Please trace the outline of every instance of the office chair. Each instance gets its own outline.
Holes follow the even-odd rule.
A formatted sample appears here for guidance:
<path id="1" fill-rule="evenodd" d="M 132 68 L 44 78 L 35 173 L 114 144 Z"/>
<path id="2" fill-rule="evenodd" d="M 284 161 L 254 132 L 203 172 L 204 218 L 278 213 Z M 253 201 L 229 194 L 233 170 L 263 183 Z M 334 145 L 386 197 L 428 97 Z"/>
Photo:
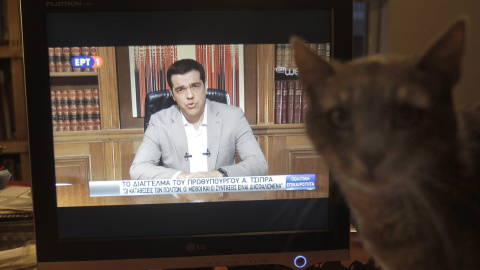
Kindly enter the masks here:
<path id="1" fill-rule="evenodd" d="M 144 131 L 147 129 L 151 115 L 159 111 L 170 107 L 176 103 L 173 99 L 172 94 L 167 90 L 161 90 L 149 93 L 145 98 L 145 106 L 144 127 Z M 226 104 L 230 104 L 230 97 L 229 93 L 223 90 L 215 89 L 208 89 L 206 98 L 210 100 Z"/>

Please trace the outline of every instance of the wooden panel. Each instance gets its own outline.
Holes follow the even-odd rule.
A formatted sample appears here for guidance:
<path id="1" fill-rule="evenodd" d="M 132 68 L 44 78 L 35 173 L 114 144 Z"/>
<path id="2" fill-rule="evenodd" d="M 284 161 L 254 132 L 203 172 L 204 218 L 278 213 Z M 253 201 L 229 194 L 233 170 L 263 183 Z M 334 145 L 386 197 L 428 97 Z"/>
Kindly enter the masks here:
<path id="1" fill-rule="evenodd" d="M 113 167 L 112 169 L 113 177 L 110 179 L 115 180 L 123 180 L 122 173 L 123 165 L 122 167 L 121 160 L 121 151 L 120 142 L 116 141 L 115 141 L 111 143 L 113 150 Z M 119 154 L 120 152 L 120 156 Z"/>
<path id="2" fill-rule="evenodd" d="M 6 145 L 6 148 L 4 148 L 3 153 L 6 154 L 21 153 L 28 154 L 28 142 L 24 141 L 2 141 L 2 143 Z"/>
<path id="3" fill-rule="evenodd" d="M 122 141 L 121 140 L 119 150 L 120 148 L 120 157 L 119 157 L 121 169 L 121 178 L 122 180 L 126 180 L 131 179 L 130 177 L 129 170 L 134 158 L 136 152 L 141 143 L 141 140 L 135 140 L 133 141 Z"/>
<path id="4" fill-rule="evenodd" d="M 17 140 L 28 140 L 28 135 L 27 122 L 25 121 L 26 117 L 26 111 L 25 90 L 23 74 L 23 61 L 20 59 L 12 59 L 11 62 L 12 83 L 14 108 L 15 120 L 15 125 L 16 129 L 15 131 Z"/>
<path id="5" fill-rule="evenodd" d="M 244 47 L 244 53 L 245 75 L 245 83 L 244 81 L 245 89 L 245 115 L 249 123 L 249 124 L 253 125 L 257 124 L 257 46 L 253 44 L 245 44 Z"/>
<path id="6" fill-rule="evenodd" d="M 267 136 L 256 136 L 257 141 L 260 147 L 266 158 L 267 158 L 268 150 L 268 146 L 267 142 L 268 140 Z"/>
<path id="7" fill-rule="evenodd" d="M 274 80 L 275 58 L 275 44 L 259 44 L 257 47 L 257 72 L 258 76 L 257 87 L 258 98 L 257 107 L 257 116 L 258 124 L 269 123 L 274 123 Z"/>
<path id="8" fill-rule="evenodd" d="M 8 22 L 9 46 L 18 47 L 20 48 L 22 45 L 22 41 L 20 21 L 20 5 L 19 0 L 7 0 L 6 4 L 7 10 L 6 14 L 8 14 L 7 18 Z"/>
<path id="9" fill-rule="evenodd" d="M 7 24 L 9 36 L 9 42 L 7 50 L 4 56 L 10 56 L 11 82 L 11 86 L 13 94 L 15 136 L 15 140 L 20 143 L 27 143 L 28 138 L 28 134 L 26 110 L 25 92 L 22 55 L 21 51 L 22 45 L 21 29 L 20 24 L 20 5 L 18 0 L 8 0 L 6 3 Z M 25 181 L 31 181 L 30 162 L 28 150 L 26 153 L 20 153 L 20 161 L 21 175 L 17 178 Z"/>
<path id="10" fill-rule="evenodd" d="M 78 155 L 74 156 L 55 156 L 56 183 L 84 184 L 91 180 L 91 176 L 90 174 L 91 168 L 90 155 Z"/>
<path id="11" fill-rule="evenodd" d="M 115 147 L 116 143 L 111 141 L 106 141 L 108 142 L 104 142 L 103 147 L 104 160 L 103 160 L 105 165 L 103 171 L 104 169 L 104 179 L 107 180 L 112 180 L 116 179 L 115 172 L 116 172 L 115 167 L 116 169 L 115 162 L 115 156 L 114 158 L 115 152 Z"/>
<path id="12" fill-rule="evenodd" d="M 117 78 L 115 48 L 113 47 L 98 47 L 99 55 L 103 58 L 104 62 L 103 66 L 99 70 L 99 90 L 101 102 L 102 125 L 102 129 L 120 128 L 119 117 L 118 97 Z"/>
<path id="13" fill-rule="evenodd" d="M 91 157 L 91 170 L 92 180 L 121 180 L 130 178 L 128 172 L 136 150 L 138 148 L 143 137 L 143 130 L 131 129 L 122 130 L 116 129 L 107 130 L 58 133 L 54 134 L 55 146 L 55 152 L 56 156 L 88 155 Z"/>
<path id="14" fill-rule="evenodd" d="M 269 167 L 269 174 L 282 174 L 299 173 L 301 168 L 297 163 L 298 159 L 303 158 L 310 158 L 316 155 L 311 142 L 307 135 L 303 133 L 289 134 L 287 129 L 280 129 L 275 132 L 271 130 L 268 131 L 274 133 L 271 135 L 267 135 L 266 152 L 266 156 Z M 286 132 L 285 134 L 281 134 L 282 130 Z M 302 172 L 306 173 L 307 171 Z"/>
<path id="15" fill-rule="evenodd" d="M 282 175 L 288 173 L 288 153 L 286 152 L 287 142 L 286 143 L 287 136 L 271 136 L 267 138 L 269 142 L 268 145 L 268 154 L 267 161 L 269 165 L 269 174 L 273 175 L 278 174 Z"/>
<path id="16" fill-rule="evenodd" d="M 31 168 L 30 157 L 29 153 L 25 153 L 27 154 L 20 154 L 21 173 L 21 179 L 22 181 L 31 182 Z"/>
<path id="17" fill-rule="evenodd" d="M 328 168 L 323 158 L 315 151 L 311 149 L 297 149 L 293 148 L 288 150 L 289 158 L 288 157 L 289 163 L 289 174 L 305 173 L 306 172 L 328 174 Z"/>
<path id="18" fill-rule="evenodd" d="M 301 174 L 316 174 L 316 186 L 315 190 L 309 191 L 289 191 L 272 193 L 266 198 L 273 199 L 302 198 L 309 198 L 328 197 L 329 191 L 329 185 L 328 168 L 323 158 L 316 153 L 307 135 L 303 133 L 282 135 L 281 130 L 287 131 L 289 129 L 278 129 L 271 127 L 274 131 L 268 130 L 276 135 L 267 135 L 267 146 L 266 150 L 267 161 L 269 165 L 269 175 L 276 175 Z"/>
<path id="19" fill-rule="evenodd" d="M 28 133 L 26 121 L 26 112 L 25 93 L 23 73 L 23 60 L 20 58 L 13 58 L 10 60 L 11 66 L 11 74 L 14 106 L 15 122 L 15 131 L 17 140 L 27 140 L 27 133 Z M 9 41 L 9 47 L 17 48 L 21 49 L 22 43 L 20 24 L 19 0 L 10 0 L 7 2 Z"/>
<path id="20" fill-rule="evenodd" d="M 113 166 L 109 159 L 106 159 L 106 156 L 103 142 L 88 142 L 84 143 L 55 143 L 55 158 L 62 158 L 80 156 L 90 156 L 90 170 L 91 180 L 108 180 L 107 171 L 112 170 Z"/>
<path id="21" fill-rule="evenodd" d="M 121 128 L 143 128 L 144 124 L 144 118 L 136 117 L 132 116 L 131 89 L 130 71 L 129 58 L 129 50 L 127 46 L 120 47 L 116 47 L 117 70 L 118 82 L 118 98 L 119 108 L 120 124 Z"/>
<path id="22" fill-rule="evenodd" d="M 289 156 L 288 160 L 289 160 L 288 168 L 289 174 L 300 174 L 309 173 L 316 174 L 317 187 L 328 192 L 329 174 L 329 170 L 327 165 L 325 159 L 321 156 L 313 149 L 306 149 L 290 148 L 288 152 Z"/>
<path id="23" fill-rule="evenodd" d="M 22 58 L 23 53 L 21 47 L 13 47 L 1 46 L 0 49 L 0 58 Z"/>

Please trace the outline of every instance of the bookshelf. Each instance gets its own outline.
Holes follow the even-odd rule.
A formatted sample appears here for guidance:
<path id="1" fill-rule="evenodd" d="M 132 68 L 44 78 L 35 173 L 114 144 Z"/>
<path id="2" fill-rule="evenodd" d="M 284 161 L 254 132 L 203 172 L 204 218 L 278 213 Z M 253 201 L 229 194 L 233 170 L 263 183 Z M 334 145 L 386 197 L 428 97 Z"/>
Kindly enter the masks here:
<path id="1" fill-rule="evenodd" d="M 100 130 L 101 126 L 100 103 L 99 92 L 98 71 L 90 69 L 82 70 L 79 68 L 72 70 L 70 63 L 70 56 L 65 56 L 51 57 L 50 64 L 50 85 L 52 112 L 52 124 L 54 132 L 62 132 L 92 130 Z M 55 51 L 59 50 L 70 51 L 69 47 L 63 48 L 55 48 Z M 54 50 L 54 48 L 49 48 L 49 52 Z"/>
<path id="2" fill-rule="evenodd" d="M 303 87 L 298 74 L 298 70 L 295 61 L 292 48 L 290 44 L 275 44 L 275 68 L 274 72 L 275 86 L 275 113 L 274 124 L 286 124 L 305 123 L 306 119 L 305 118 L 308 107 L 308 99 L 304 98 L 303 93 Z M 318 55 L 325 57 L 326 59 L 330 59 L 330 43 L 309 43 L 310 49 Z"/>
<path id="3" fill-rule="evenodd" d="M 2 33 L 0 49 L 0 61 L 2 61 L 2 70 L 3 78 L 0 93 L 3 101 L 8 101 L 0 106 L 3 110 L 2 119 L 0 119 L 0 142 L 6 145 L 0 160 L 2 162 L 9 162 L 5 165 L 12 173 L 12 180 L 16 180 L 31 181 L 28 140 L 28 132 L 26 112 L 25 92 L 24 88 L 22 42 L 20 20 L 20 5 L 18 0 L 1 0 L 2 14 Z"/>

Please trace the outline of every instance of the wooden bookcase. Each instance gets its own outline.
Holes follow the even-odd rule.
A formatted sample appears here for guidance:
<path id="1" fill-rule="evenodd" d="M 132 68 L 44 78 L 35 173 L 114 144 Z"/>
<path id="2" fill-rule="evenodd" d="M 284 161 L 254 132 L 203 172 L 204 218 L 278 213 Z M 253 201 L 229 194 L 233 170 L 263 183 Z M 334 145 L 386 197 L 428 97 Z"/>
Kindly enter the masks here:
<path id="1" fill-rule="evenodd" d="M 112 47 L 103 48 L 99 46 L 99 54 L 104 60 L 104 66 L 99 69 L 98 73 L 102 126 L 101 130 L 54 132 L 57 182 L 81 183 L 97 180 L 115 180 L 130 179 L 129 168 L 143 137 L 143 128 L 121 128 L 119 109 L 119 90 L 117 78 L 116 48 Z M 304 124 L 275 124 L 275 86 L 274 77 L 275 55 L 275 44 L 266 45 L 245 45 L 245 52 L 245 110 L 247 118 L 267 159 L 269 166 L 269 174 L 314 173 L 328 175 L 328 170 L 321 156 L 317 154 L 307 136 Z"/>
<path id="2" fill-rule="evenodd" d="M 15 180 L 31 181 L 27 123 L 23 67 L 22 42 L 20 20 L 20 5 L 18 0 L 3 0 L 5 4 L 7 19 L 7 26 L 9 38 L 8 44 L 0 47 L 0 55 L 1 61 L 10 61 L 10 72 L 11 88 L 6 91 L 11 91 L 12 101 L 11 105 L 13 109 L 13 120 L 11 124 L 11 131 L 14 135 L 10 138 L 0 139 L 0 141 L 7 146 L 3 152 L 4 155 L 15 156 L 19 163 L 14 165 L 17 169 L 11 178 Z"/>

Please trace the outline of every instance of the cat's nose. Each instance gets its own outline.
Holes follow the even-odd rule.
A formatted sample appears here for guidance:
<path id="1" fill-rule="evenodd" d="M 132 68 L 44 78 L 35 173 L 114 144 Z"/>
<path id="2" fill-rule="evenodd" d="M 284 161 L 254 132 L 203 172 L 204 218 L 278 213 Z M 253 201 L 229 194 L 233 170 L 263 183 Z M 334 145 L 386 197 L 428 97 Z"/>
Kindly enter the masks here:
<path id="1" fill-rule="evenodd" d="M 365 166 L 367 170 L 371 173 L 375 170 L 376 166 L 383 160 L 385 156 L 386 146 L 385 136 L 383 132 L 379 130 L 374 127 L 370 127 L 369 129 L 365 129 L 362 131 L 364 135 L 358 137 L 358 141 L 356 145 L 356 149 L 358 152 L 359 157 L 361 161 Z"/>
<path id="2" fill-rule="evenodd" d="M 378 165 L 383 159 L 384 157 L 384 153 L 382 152 L 364 152 L 360 156 L 368 171 L 373 172 Z"/>

